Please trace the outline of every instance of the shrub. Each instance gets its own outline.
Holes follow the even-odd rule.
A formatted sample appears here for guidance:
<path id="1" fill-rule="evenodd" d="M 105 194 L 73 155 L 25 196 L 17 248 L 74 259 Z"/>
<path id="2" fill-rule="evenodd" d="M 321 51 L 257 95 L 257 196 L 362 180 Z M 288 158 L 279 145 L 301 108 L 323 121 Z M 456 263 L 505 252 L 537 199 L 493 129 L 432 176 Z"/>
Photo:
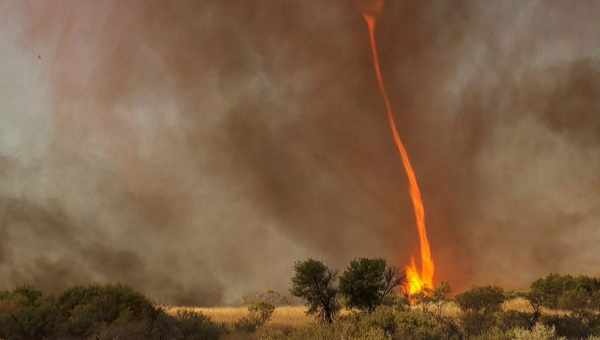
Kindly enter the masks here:
<path id="1" fill-rule="evenodd" d="M 264 292 L 250 294 L 243 296 L 241 300 L 241 304 L 246 306 L 255 304 L 263 302 L 272 305 L 276 307 L 293 305 L 301 302 L 297 298 L 287 295 L 285 295 L 273 290 L 268 290 Z"/>
<path id="2" fill-rule="evenodd" d="M 566 337 L 570 339 L 575 338 L 577 339 L 586 337 L 592 334 L 592 330 L 589 324 L 584 319 L 574 315 L 545 315 L 540 318 L 541 323 L 554 329 L 558 335 Z"/>
<path id="3" fill-rule="evenodd" d="M 352 261 L 344 272 L 340 278 L 340 292 L 345 299 L 346 304 L 348 308 L 356 308 L 363 311 L 372 312 L 380 305 L 384 302 L 386 298 L 392 294 L 394 288 L 398 286 L 404 281 L 404 277 L 397 268 L 388 266 L 384 259 L 374 259 L 360 258 Z"/>
<path id="4" fill-rule="evenodd" d="M 439 318 L 430 313 L 419 311 L 410 311 L 408 312 L 401 312 L 396 314 L 396 322 L 397 326 L 394 338 L 411 340 L 432 339 L 430 340 L 441 339 L 461 339 L 462 336 L 451 320 L 447 318 Z"/>
<path id="5" fill-rule="evenodd" d="M 24 286 L 16 289 L 11 293 L 7 293 L 4 298 L 16 301 L 19 305 L 24 306 L 34 306 L 38 305 L 41 300 L 42 300 L 43 294 L 42 292 L 29 286 Z"/>
<path id="6" fill-rule="evenodd" d="M 572 311 L 593 310 L 600 310 L 600 280 L 596 278 L 592 278 L 585 276 L 574 277 L 570 275 L 565 275 L 551 274 L 543 278 L 539 279 L 532 283 L 530 290 L 529 299 L 532 304 L 536 304 L 553 309 L 564 309 Z"/>
<path id="7" fill-rule="evenodd" d="M 113 324 L 103 326 L 87 338 L 90 340 L 115 340 L 119 339 L 136 340 L 151 340 L 147 336 L 147 332 L 146 332 L 148 325 L 142 321 L 135 321 L 137 322 L 132 322 Z M 180 338 L 172 338 L 176 340 Z"/>
<path id="8" fill-rule="evenodd" d="M 499 329 L 505 331 L 516 328 L 525 329 L 531 329 L 533 325 L 534 317 L 532 313 L 511 310 L 497 313 L 497 320 L 496 322 Z"/>
<path id="9" fill-rule="evenodd" d="M 514 340 L 507 333 L 496 327 L 489 329 L 479 335 L 469 337 L 470 340 Z"/>
<path id="10" fill-rule="evenodd" d="M 600 318 L 597 313 L 600 309 L 600 279 L 584 276 L 578 276 L 551 274 L 532 283 L 527 297 L 537 314 L 541 315 L 540 310 L 542 306 L 551 309 L 561 309 L 571 312 L 567 315 L 545 315 L 540 317 L 541 322 L 554 328 L 557 334 L 570 338 L 578 338 L 600 334 Z"/>
<path id="11" fill-rule="evenodd" d="M 499 311 L 505 299 L 502 288 L 491 286 L 487 286 L 485 287 L 476 287 L 457 296 L 456 301 L 464 311 L 470 311 L 486 313 L 491 313 Z"/>
<path id="12" fill-rule="evenodd" d="M 146 326 L 146 337 L 148 340 L 179 339 L 183 340 L 186 339 L 185 327 L 180 324 L 180 318 L 174 317 L 164 312 L 164 310 L 156 308 L 155 311 L 155 315 L 145 320 Z M 120 339 L 127 338 L 125 337 L 120 337 Z"/>
<path id="13" fill-rule="evenodd" d="M 257 334 L 257 340 L 309 340 L 313 339 L 326 340 L 337 340 L 336 329 L 332 324 L 324 324 L 312 324 L 291 330 L 287 332 L 277 329 L 271 329 L 267 328 L 259 331 Z"/>
<path id="14" fill-rule="evenodd" d="M 318 323 L 288 331 L 266 329 L 260 330 L 257 334 L 258 340 L 384 340 L 401 339 L 405 340 L 440 339 L 462 339 L 462 335 L 452 323 L 450 319 L 438 318 L 433 314 L 420 311 L 406 311 L 400 312 L 391 307 L 381 306 L 371 313 L 354 313 L 340 317 L 333 323 Z"/>
<path id="15" fill-rule="evenodd" d="M 272 305 L 265 302 L 261 302 L 259 303 L 253 304 L 248 307 L 248 309 L 250 316 L 260 321 L 261 324 L 264 324 L 269 321 L 276 307 Z"/>
<path id="16" fill-rule="evenodd" d="M 175 318 L 178 331 L 181 333 L 182 339 L 189 340 L 207 340 L 218 339 L 224 331 L 223 327 L 214 323 L 206 316 L 200 313 L 187 311 L 179 312 L 176 314 Z"/>
<path id="17" fill-rule="evenodd" d="M 449 301 L 449 296 L 451 289 L 447 282 L 442 282 L 439 286 L 434 289 L 425 289 L 422 293 L 416 294 L 413 298 L 415 302 L 423 307 L 423 311 L 427 309 L 427 307 L 432 307 L 437 316 L 442 316 L 442 309 L 445 303 Z"/>
<path id="18" fill-rule="evenodd" d="M 485 313 L 478 311 L 471 310 L 467 310 L 461 314 L 460 319 L 463 331 L 465 334 L 471 337 L 474 336 L 478 336 L 483 334 L 494 327 L 496 323 L 496 318 L 495 314 L 491 313 Z"/>
<path id="19" fill-rule="evenodd" d="M 387 297 L 383 302 L 383 306 L 385 306 L 393 308 L 396 312 L 407 311 L 410 307 L 410 302 L 408 298 L 404 295 L 392 294 Z"/>
<path id="20" fill-rule="evenodd" d="M 346 340 L 391 340 L 390 336 L 386 336 L 382 330 L 377 328 L 354 324 L 347 321 L 339 321 L 331 324 L 316 324 L 296 330 L 289 334 L 279 333 L 276 335 L 271 333 L 267 337 L 264 333 L 259 336 L 259 340 Z"/>
<path id="21" fill-rule="evenodd" d="M 356 315 L 355 320 L 351 320 L 351 322 L 355 322 L 360 325 L 364 328 L 375 328 L 379 329 L 383 331 L 385 335 L 389 336 L 393 336 L 396 332 L 397 328 L 396 315 L 396 311 L 392 307 L 382 306 L 379 307 L 373 312 L 367 315 Z"/>
<path id="22" fill-rule="evenodd" d="M 512 330 L 507 333 L 510 339 L 519 340 L 561 340 L 566 338 L 557 336 L 555 331 L 553 327 L 549 327 L 542 324 L 538 323 L 530 330 L 517 328 Z"/>
<path id="23" fill-rule="evenodd" d="M 341 317 L 333 323 L 319 323 L 306 326 L 286 332 L 280 330 L 264 329 L 257 333 L 258 340 L 381 340 L 404 339 L 408 340 L 437 339 L 459 339 L 461 335 L 452 332 L 430 314 L 419 312 L 396 312 L 392 307 L 380 307 L 371 313 L 355 313 Z"/>
<path id="24" fill-rule="evenodd" d="M 472 340 L 561 340 L 566 339 L 557 335 L 553 327 L 546 326 L 542 324 L 536 324 L 532 329 L 522 328 L 515 328 L 505 331 L 498 328 L 493 328 L 488 330 L 479 336 L 469 337 Z"/>
<path id="25" fill-rule="evenodd" d="M 257 331 L 255 338 L 258 340 L 274 340 L 293 339 L 294 333 L 298 331 L 296 329 L 290 330 L 286 330 L 270 328 L 264 328 Z"/>
<path id="26" fill-rule="evenodd" d="M 54 300 L 50 298 L 44 298 L 41 292 L 29 287 L 20 287 L 11 292 L 5 292 L 0 295 L 0 337 L 8 338 L 12 340 L 27 339 L 39 339 L 49 337 L 54 331 L 58 320 L 58 316 Z"/>
<path id="27" fill-rule="evenodd" d="M 480 336 L 485 333 L 496 325 L 496 314 L 500 312 L 505 297 L 502 289 L 498 287 L 490 286 L 484 287 L 476 287 L 461 294 L 456 297 L 456 301 L 463 311 L 460 319 L 464 333 L 469 336 Z"/>
<path id="28" fill-rule="evenodd" d="M 295 263 L 295 275 L 292 279 L 292 285 L 291 294 L 300 298 L 304 299 L 308 308 L 307 313 L 317 315 L 320 320 L 325 322 L 332 323 L 340 308 L 337 298 L 338 291 L 335 284 L 337 273 L 326 266 L 321 262 L 309 258 L 308 260 Z"/>
<path id="29" fill-rule="evenodd" d="M 75 287 L 67 290 L 57 298 L 58 308 L 65 320 L 61 330 L 66 334 L 77 336 L 88 336 L 97 327 L 104 324 L 111 324 L 118 321 L 122 323 L 139 321 L 150 318 L 156 315 L 155 307 L 142 295 L 127 287 L 118 285 L 98 286 L 94 285 L 85 287 Z"/>
<path id="30" fill-rule="evenodd" d="M 57 298 L 43 296 L 40 292 L 30 288 L 20 288 L 13 291 L 0 293 L 0 339 L 21 340 L 45 339 L 50 340 L 82 339 L 105 340 L 123 339 L 132 340 L 161 340 L 165 339 L 180 340 L 216 340 L 223 331 L 223 327 L 216 325 L 203 315 L 190 313 L 179 314 L 174 317 L 168 315 L 162 310 L 154 307 L 143 295 L 123 286 L 91 286 L 87 287 L 77 287 L 67 290 Z"/>
<path id="31" fill-rule="evenodd" d="M 234 325 L 234 329 L 245 332 L 253 332 L 255 331 L 269 321 L 274 311 L 275 307 L 267 303 L 260 303 L 254 304 L 248 307 L 249 315 L 238 320 Z"/>
<path id="32" fill-rule="evenodd" d="M 369 328 L 359 328 L 353 332 L 344 336 L 344 334 L 338 339 L 343 340 L 347 340 L 345 339 L 352 340 L 391 340 L 391 337 L 385 334 L 384 330 L 377 328 L 367 327 Z"/>
<path id="33" fill-rule="evenodd" d="M 89 337 L 90 340 L 113 340 L 117 339 L 138 340 L 218 340 L 225 331 L 223 327 L 214 323 L 207 317 L 200 313 L 187 311 L 183 312 L 179 312 L 174 316 L 169 316 L 161 310 L 157 310 L 157 314 L 154 318 L 135 321 L 117 322 L 103 326 Z"/>

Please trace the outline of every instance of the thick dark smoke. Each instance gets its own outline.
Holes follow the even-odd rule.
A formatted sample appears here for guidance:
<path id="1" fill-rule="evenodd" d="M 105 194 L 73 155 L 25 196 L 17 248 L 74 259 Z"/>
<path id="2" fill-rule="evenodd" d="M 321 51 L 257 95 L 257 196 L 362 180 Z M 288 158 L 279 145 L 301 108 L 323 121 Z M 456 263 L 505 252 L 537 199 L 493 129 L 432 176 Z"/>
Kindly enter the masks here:
<path id="1" fill-rule="evenodd" d="M 208 305 L 232 301 L 244 293 L 262 289 L 286 289 L 293 261 L 313 255 L 339 266 L 356 256 L 382 256 L 403 266 L 418 244 L 403 168 L 393 148 L 371 66 L 366 27 L 353 1 L 131 0 L 37 2 L 26 0 L 0 0 L 0 114 L 0 289 L 28 282 L 50 290 L 86 282 L 122 282 L 135 286 L 161 302 Z M 594 274 L 600 258 L 594 248 L 600 237 L 600 68 L 597 20 L 600 10 L 598 1 L 457 1 L 388 1 L 377 23 L 383 69 L 401 129 L 422 186 L 432 247 L 440 278 L 458 287 L 485 282 L 518 287 L 551 270 Z"/>

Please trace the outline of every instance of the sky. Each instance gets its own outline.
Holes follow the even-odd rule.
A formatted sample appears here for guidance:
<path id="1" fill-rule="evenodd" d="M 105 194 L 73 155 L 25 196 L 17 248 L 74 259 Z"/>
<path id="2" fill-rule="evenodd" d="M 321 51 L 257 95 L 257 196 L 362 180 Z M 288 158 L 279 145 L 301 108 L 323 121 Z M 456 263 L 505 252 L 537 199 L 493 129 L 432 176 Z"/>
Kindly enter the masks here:
<path id="1" fill-rule="evenodd" d="M 129 284 L 162 303 L 210 305 L 232 303 L 245 294 L 268 289 L 287 292 L 294 261 L 315 257 L 340 270 L 355 257 L 381 257 L 402 268 L 419 249 L 405 173 L 393 145 L 372 67 L 367 28 L 354 1 L 203 0 L 57 1 L 0 0 L 0 209 L 0 290 L 28 283 L 52 291 L 88 282 Z M 592 0 L 388 1 L 378 18 L 377 35 L 384 77 L 397 118 L 399 132 L 410 154 L 423 193 L 432 252 L 437 266 L 436 281 L 447 280 L 456 290 L 479 284 L 497 284 L 512 288 L 525 287 L 535 278 L 553 272 L 598 274 L 600 227 L 600 46 L 597 39 L 600 2 Z"/>

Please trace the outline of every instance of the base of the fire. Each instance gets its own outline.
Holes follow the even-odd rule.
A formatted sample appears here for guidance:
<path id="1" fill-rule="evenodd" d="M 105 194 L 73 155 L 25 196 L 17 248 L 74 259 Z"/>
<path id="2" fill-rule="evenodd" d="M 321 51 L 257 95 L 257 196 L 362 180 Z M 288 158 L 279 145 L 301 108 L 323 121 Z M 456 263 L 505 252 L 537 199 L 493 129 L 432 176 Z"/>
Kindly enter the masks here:
<path id="1" fill-rule="evenodd" d="M 350 263 L 341 274 L 319 261 L 309 259 L 295 263 L 290 294 L 271 291 L 246 296 L 238 306 L 203 308 L 160 305 L 130 288 L 112 285 L 75 287 L 51 295 L 28 286 L 0 293 L 0 339 L 98 339 L 102 340 L 125 339 L 190 339 L 318 340 L 464 339 L 597 339 L 600 334 L 600 278 L 582 276 L 550 275 L 533 282 L 527 290 L 507 291 L 495 286 L 476 287 L 452 296 L 448 283 L 442 283 L 427 293 L 412 294 L 413 304 L 402 294 L 398 294 L 396 288 L 404 284 L 404 275 L 381 259 L 358 259 Z"/>

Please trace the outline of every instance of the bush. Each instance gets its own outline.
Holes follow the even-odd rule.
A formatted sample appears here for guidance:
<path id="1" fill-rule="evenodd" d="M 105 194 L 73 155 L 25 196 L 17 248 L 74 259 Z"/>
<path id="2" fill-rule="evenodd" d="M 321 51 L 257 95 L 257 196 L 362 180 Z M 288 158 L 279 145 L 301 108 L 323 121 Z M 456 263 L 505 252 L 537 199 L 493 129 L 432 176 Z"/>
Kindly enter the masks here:
<path id="1" fill-rule="evenodd" d="M 285 332 L 280 330 L 266 329 L 258 333 L 257 340 L 390 340 L 390 338 L 385 336 L 382 331 L 374 328 L 365 329 L 351 324 L 346 321 L 337 321 L 331 324 L 314 324 L 295 329 L 290 332 Z"/>
<path id="2" fill-rule="evenodd" d="M 340 308 L 337 298 L 338 291 L 335 284 L 337 273 L 326 266 L 321 262 L 309 258 L 308 260 L 295 263 L 295 275 L 292 279 L 292 285 L 291 294 L 297 297 L 304 299 L 308 308 L 307 314 L 317 315 L 320 320 L 325 322 L 332 323 Z"/>
<path id="3" fill-rule="evenodd" d="M 294 297 L 288 295 L 284 295 L 276 291 L 272 290 L 268 290 L 264 292 L 255 293 L 246 295 L 242 297 L 241 301 L 241 305 L 247 306 L 263 302 L 272 305 L 276 307 L 293 305 L 301 303 L 301 301 Z"/>
<path id="4" fill-rule="evenodd" d="M 445 303 L 449 301 L 449 296 L 451 289 L 447 282 L 441 282 L 439 286 L 434 289 L 425 289 L 424 291 L 414 295 L 413 300 L 418 304 L 422 306 L 424 310 L 428 307 L 432 307 L 437 316 L 442 316 L 442 309 Z"/>
<path id="5" fill-rule="evenodd" d="M 265 302 L 261 302 L 249 306 L 248 309 L 250 316 L 260 321 L 261 324 L 264 324 L 269 321 L 275 309 L 274 306 Z"/>
<path id="6" fill-rule="evenodd" d="M 524 329 L 531 329 L 533 325 L 534 315 L 530 313 L 518 311 L 511 310 L 497 313 L 497 327 L 504 331 L 517 328 Z"/>
<path id="7" fill-rule="evenodd" d="M 479 335 L 469 337 L 470 340 L 513 340 L 508 333 L 498 328 L 494 327 L 494 328 L 489 329 Z"/>
<path id="8" fill-rule="evenodd" d="M 461 339 L 462 336 L 451 320 L 448 318 L 440 318 L 430 313 L 420 311 L 397 312 L 396 321 L 397 326 L 394 338 L 412 340 L 429 339 L 433 340 L 438 339 Z"/>
<path id="9" fill-rule="evenodd" d="M 539 279 L 532 283 L 530 288 L 529 299 L 532 304 L 538 304 L 545 307 L 553 309 L 563 309 L 572 311 L 593 310 L 600 310 L 600 280 L 596 278 L 592 278 L 585 276 L 574 277 L 570 275 L 565 275 L 551 274 L 543 278 Z"/>
<path id="10" fill-rule="evenodd" d="M 345 299 L 346 304 L 348 308 L 356 308 L 363 311 L 372 312 L 380 305 L 384 303 L 385 299 L 392 294 L 394 288 L 398 286 L 404 281 L 404 277 L 397 268 L 388 266 L 384 259 L 374 259 L 360 258 L 352 261 L 344 272 L 340 278 L 340 292 Z"/>
<path id="11" fill-rule="evenodd" d="M 151 319 L 157 314 L 155 308 L 150 301 L 140 294 L 127 287 L 118 285 L 98 286 L 94 285 L 85 287 L 75 287 L 67 290 L 57 298 L 57 306 L 65 320 L 62 326 L 62 332 L 69 335 L 78 336 L 89 336 L 95 329 L 104 324 L 111 324 L 116 322 L 123 323 L 139 321 L 146 319 Z"/>
<path id="12" fill-rule="evenodd" d="M 92 336 L 89 337 L 90 340 L 113 340 L 117 339 L 138 340 L 218 340 L 225 331 L 223 327 L 214 323 L 207 317 L 200 313 L 191 312 L 187 311 L 183 312 L 179 312 L 173 317 L 159 310 L 157 315 L 152 319 L 147 319 L 135 321 L 121 322 L 117 322 L 103 326 L 93 332 Z"/>
<path id="13" fill-rule="evenodd" d="M 534 326 L 532 330 L 522 329 L 517 328 L 512 330 L 507 333 L 510 339 L 519 340 L 561 340 L 566 338 L 557 336 L 555 331 L 553 327 L 549 327 L 539 323 Z"/>
<path id="14" fill-rule="evenodd" d="M 223 331 L 223 327 L 218 326 L 201 314 L 183 313 L 173 317 L 166 314 L 163 310 L 156 308 L 142 295 L 126 287 L 120 286 L 91 286 L 70 288 L 57 298 L 43 296 L 41 292 L 28 288 L 20 288 L 13 291 L 0 293 L 0 339 L 21 340 L 45 339 L 49 340 L 82 339 L 106 340 L 123 339 L 133 340 L 137 339 L 158 340 L 166 339 L 179 340 L 216 340 Z"/>
<path id="15" fill-rule="evenodd" d="M 478 311 L 471 310 L 467 310 L 461 314 L 460 319 L 462 327 L 464 333 L 470 337 L 474 336 L 478 336 L 483 334 L 494 327 L 496 323 L 496 315 L 492 313 L 485 313 Z"/>
<path id="16" fill-rule="evenodd" d="M 477 287 L 458 295 L 455 300 L 464 311 L 470 311 L 486 313 L 493 313 L 499 311 L 505 299 L 502 288 L 491 286 L 484 287 Z"/>
<path id="17" fill-rule="evenodd" d="M 254 304 L 248 307 L 249 315 L 238 320 L 234 325 L 234 329 L 245 332 L 253 332 L 264 325 L 265 323 L 269 321 L 274 311 L 275 307 L 267 303 L 260 303 Z"/>
<path id="18" fill-rule="evenodd" d="M 410 302 L 408 298 L 404 295 L 393 294 L 389 296 L 383 301 L 383 306 L 394 308 L 393 309 L 398 312 L 410 310 Z"/>
<path id="19" fill-rule="evenodd" d="M 145 322 L 141 321 L 132 322 L 112 324 L 103 326 L 87 338 L 90 340 L 115 340 L 119 339 L 136 340 L 144 340 L 157 339 L 148 336 L 146 331 L 148 326 Z"/>
<path id="20" fill-rule="evenodd" d="M 566 337 L 570 339 L 573 338 L 584 338 L 592 334 L 592 329 L 588 323 L 584 319 L 574 315 L 543 315 L 540 320 L 544 325 L 551 327 L 555 330 L 558 335 Z"/>
<path id="21" fill-rule="evenodd" d="M 396 332 L 397 328 L 396 315 L 396 311 L 392 307 L 382 306 L 377 308 L 374 312 L 366 315 L 362 315 L 358 314 L 352 316 L 354 320 L 350 319 L 349 322 L 354 322 L 362 328 L 375 328 L 379 329 L 383 331 L 385 335 L 389 336 L 393 336 Z"/>
<path id="22" fill-rule="evenodd" d="M 558 336 L 552 327 L 549 327 L 542 324 L 536 324 L 532 329 L 516 328 L 505 331 L 495 328 L 489 330 L 480 336 L 472 337 L 469 339 L 476 340 L 562 340 L 566 338 Z"/>
<path id="23" fill-rule="evenodd" d="M 214 323 L 206 316 L 200 313 L 187 311 L 178 312 L 175 317 L 177 329 L 180 333 L 183 339 L 188 340 L 207 340 L 218 339 L 224 331 L 223 327 Z"/>
<path id="24" fill-rule="evenodd" d="M 54 301 L 50 298 L 44 298 L 41 292 L 29 287 L 18 288 L 11 292 L 3 292 L 0 296 L 0 337 L 7 338 L 12 340 L 27 339 L 38 339 L 45 338 L 53 334 L 57 323 L 58 317 L 56 307 Z"/>
<path id="25" fill-rule="evenodd" d="M 501 288 L 492 286 L 476 287 L 461 294 L 456 297 L 456 301 L 463 311 L 460 319 L 464 333 L 471 337 L 483 335 L 495 326 L 497 322 L 497 314 L 501 311 L 501 307 L 505 299 L 504 293 Z"/>
<path id="26" fill-rule="evenodd" d="M 258 332 L 258 340 L 384 340 L 400 339 L 405 340 L 440 339 L 462 339 L 461 335 L 448 319 L 439 319 L 432 314 L 419 311 L 413 311 L 399 312 L 390 307 L 378 307 L 373 313 L 354 313 L 341 317 L 331 324 L 323 323 L 310 325 L 288 331 L 265 329 Z"/>

